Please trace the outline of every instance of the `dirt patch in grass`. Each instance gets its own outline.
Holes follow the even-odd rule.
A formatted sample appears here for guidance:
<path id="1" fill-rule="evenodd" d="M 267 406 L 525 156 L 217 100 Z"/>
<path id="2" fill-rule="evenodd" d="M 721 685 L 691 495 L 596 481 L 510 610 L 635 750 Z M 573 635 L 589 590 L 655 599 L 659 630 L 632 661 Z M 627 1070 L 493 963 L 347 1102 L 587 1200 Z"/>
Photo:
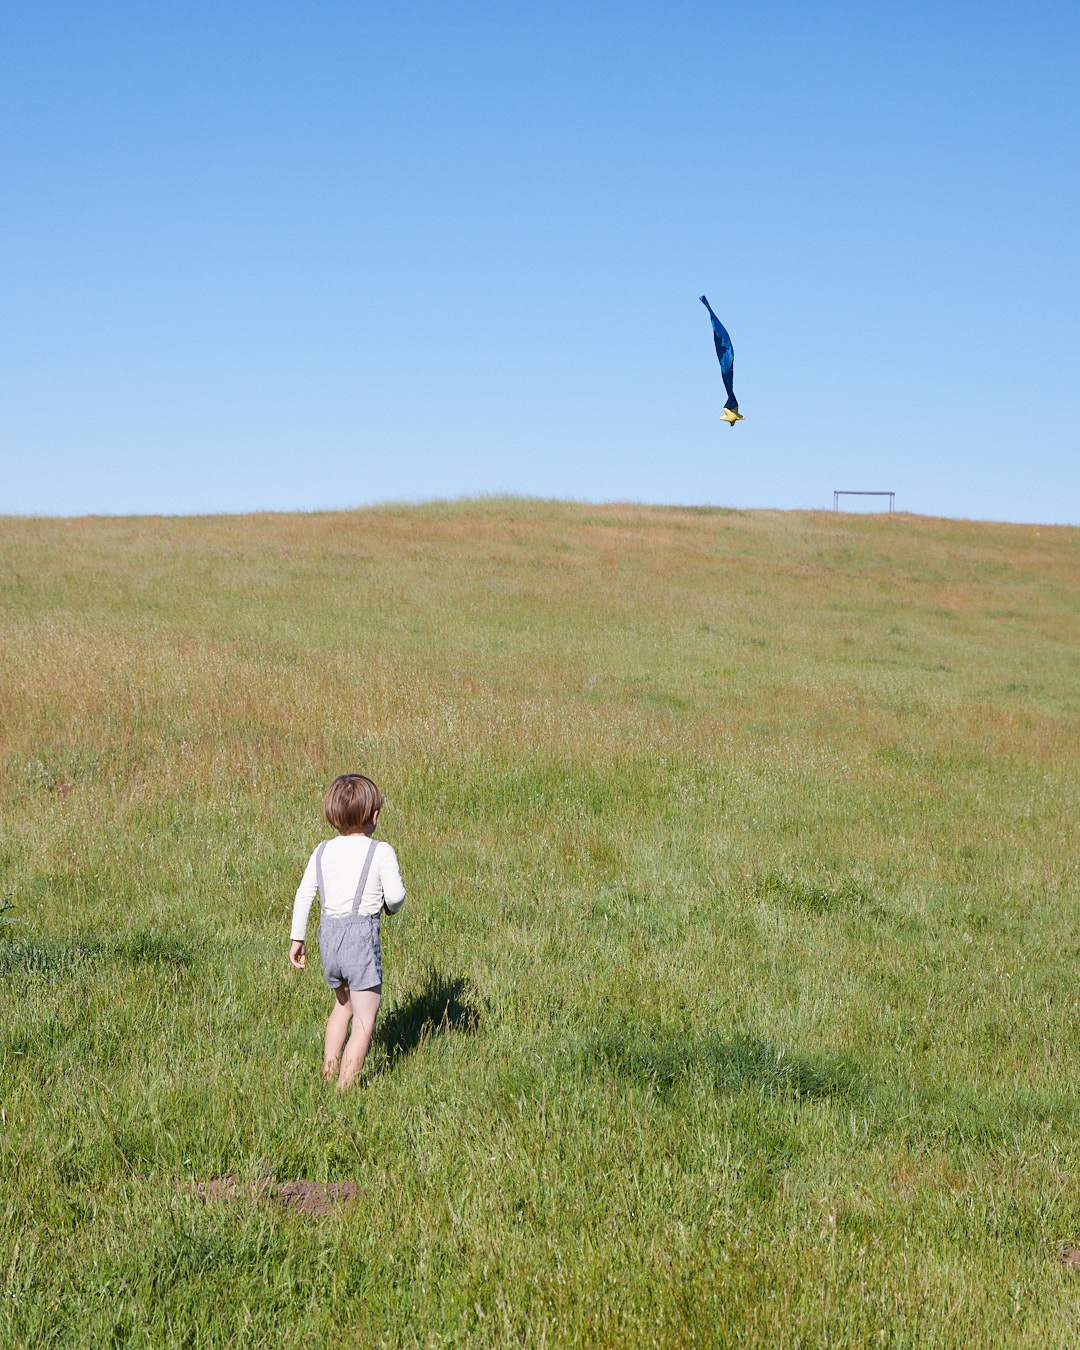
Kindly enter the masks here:
<path id="1" fill-rule="evenodd" d="M 269 1199 L 286 1209 L 317 1217 L 326 1217 L 336 1210 L 349 1204 L 359 1197 L 360 1189 L 358 1183 L 348 1180 L 329 1183 L 321 1183 L 303 1179 L 296 1179 L 278 1183 L 267 1178 L 245 1183 L 232 1173 L 195 1183 L 194 1193 L 205 1202 L 231 1203 Z"/>
<path id="2" fill-rule="evenodd" d="M 1080 1272 L 1080 1248 L 1072 1247 L 1065 1247 L 1060 1253 L 1062 1262 L 1068 1267 Z"/>

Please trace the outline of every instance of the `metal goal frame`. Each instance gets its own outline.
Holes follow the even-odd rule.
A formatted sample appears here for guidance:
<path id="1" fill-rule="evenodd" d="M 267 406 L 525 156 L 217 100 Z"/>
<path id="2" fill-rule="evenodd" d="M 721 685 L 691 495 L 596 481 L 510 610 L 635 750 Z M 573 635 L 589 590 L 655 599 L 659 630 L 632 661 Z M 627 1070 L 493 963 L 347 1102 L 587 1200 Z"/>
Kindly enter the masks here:
<path id="1" fill-rule="evenodd" d="M 895 509 L 895 491 L 889 490 L 872 491 L 866 490 L 833 490 L 833 511 L 839 511 L 839 497 L 853 495 L 862 496 L 885 497 L 889 498 L 888 510 L 891 514 Z"/>

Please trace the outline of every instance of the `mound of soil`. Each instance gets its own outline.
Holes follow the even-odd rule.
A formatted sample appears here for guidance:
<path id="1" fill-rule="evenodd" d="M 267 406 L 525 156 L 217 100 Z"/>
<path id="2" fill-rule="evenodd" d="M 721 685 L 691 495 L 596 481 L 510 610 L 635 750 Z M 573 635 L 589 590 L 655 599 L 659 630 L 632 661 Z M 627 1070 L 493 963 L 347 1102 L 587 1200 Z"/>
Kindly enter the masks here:
<path id="1" fill-rule="evenodd" d="M 301 1179 L 279 1184 L 273 1188 L 273 1198 L 286 1208 L 317 1216 L 327 1215 L 337 1206 L 348 1204 L 359 1197 L 359 1185 L 352 1181 L 345 1181 L 323 1184 Z"/>
<path id="2" fill-rule="evenodd" d="M 234 1174 L 230 1173 L 194 1184 L 195 1194 L 204 1201 L 230 1203 L 246 1200 L 254 1201 L 270 1198 L 284 1208 L 316 1217 L 326 1217 L 336 1208 L 349 1204 L 360 1196 L 359 1184 L 351 1180 L 329 1183 L 321 1183 L 303 1179 L 296 1179 L 278 1183 L 266 1178 L 244 1183 Z"/>

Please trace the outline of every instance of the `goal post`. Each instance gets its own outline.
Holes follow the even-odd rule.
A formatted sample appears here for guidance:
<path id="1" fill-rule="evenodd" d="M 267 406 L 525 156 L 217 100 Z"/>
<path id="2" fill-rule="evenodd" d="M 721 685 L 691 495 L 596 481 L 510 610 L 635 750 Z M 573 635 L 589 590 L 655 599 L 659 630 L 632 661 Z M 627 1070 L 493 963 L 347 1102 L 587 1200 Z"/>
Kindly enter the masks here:
<path id="1" fill-rule="evenodd" d="M 883 497 L 888 499 L 888 512 L 893 512 L 895 508 L 895 491 L 889 490 L 872 491 L 868 490 L 833 490 L 833 511 L 839 511 L 839 498 L 847 496 L 874 497 Z"/>

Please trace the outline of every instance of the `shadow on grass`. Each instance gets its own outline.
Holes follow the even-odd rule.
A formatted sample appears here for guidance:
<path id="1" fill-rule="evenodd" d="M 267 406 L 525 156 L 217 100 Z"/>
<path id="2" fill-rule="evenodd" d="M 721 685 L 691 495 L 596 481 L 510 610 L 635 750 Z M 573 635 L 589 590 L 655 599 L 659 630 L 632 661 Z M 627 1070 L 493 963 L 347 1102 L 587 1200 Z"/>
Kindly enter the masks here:
<path id="1" fill-rule="evenodd" d="M 431 968 L 423 985 L 400 1006 L 393 1009 L 380 1023 L 376 1037 L 386 1056 L 385 1070 L 390 1070 L 405 1057 L 422 1048 L 433 1036 L 474 1033 L 480 1024 L 480 1011 L 466 979 L 442 974 Z"/>
<path id="2" fill-rule="evenodd" d="M 187 969 L 194 964 L 195 952 L 191 944 L 175 936 L 145 931 L 122 937 L 103 937 L 92 933 L 63 937 L 29 935 L 0 940 L 0 977 L 63 978 L 89 968 L 107 964 L 126 965 L 147 965 L 162 968 Z"/>
<path id="3" fill-rule="evenodd" d="M 886 912 L 866 887 L 851 878 L 809 879 L 773 871 L 759 878 L 754 889 L 762 899 L 782 904 L 791 909 L 818 916 L 834 914 L 858 914 L 875 918 L 884 918 Z"/>
<path id="4" fill-rule="evenodd" d="M 752 1087 L 774 1096 L 806 1100 L 835 1098 L 853 1095 L 859 1086 L 859 1074 L 839 1060 L 792 1055 L 781 1048 L 745 1033 L 726 1039 L 679 1037 L 671 1033 L 638 1031 L 598 1038 L 587 1045 L 584 1058 L 591 1065 L 601 1064 L 621 1076 L 637 1080 L 657 1091 L 669 1091 L 682 1081 L 704 1074 L 718 1092 L 738 1092 Z"/>

